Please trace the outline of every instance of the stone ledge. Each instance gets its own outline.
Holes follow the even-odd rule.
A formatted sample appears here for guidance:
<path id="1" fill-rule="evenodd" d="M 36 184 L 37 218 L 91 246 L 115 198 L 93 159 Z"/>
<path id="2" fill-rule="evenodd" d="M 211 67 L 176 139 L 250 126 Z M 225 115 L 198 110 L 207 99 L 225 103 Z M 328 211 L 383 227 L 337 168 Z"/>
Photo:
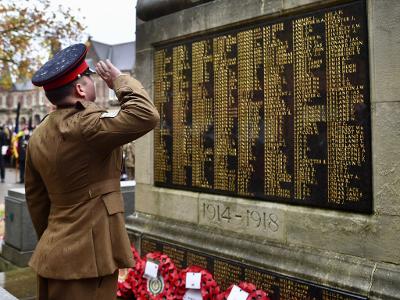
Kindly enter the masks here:
<path id="1" fill-rule="evenodd" d="M 136 210 L 144 214 L 154 215 L 171 220 L 182 221 L 190 223 L 194 226 L 201 226 L 220 233 L 228 232 L 258 243 L 278 243 L 287 247 L 292 246 L 330 251 L 344 255 L 362 257 L 370 261 L 384 261 L 390 263 L 400 263 L 400 254 L 397 250 L 400 246 L 400 240 L 391 238 L 400 230 L 400 216 L 376 213 L 372 215 L 365 215 L 354 213 L 306 207 L 263 201 L 255 201 L 238 197 L 232 197 L 157 187 L 145 184 L 138 184 L 136 192 L 137 205 Z M 257 211 L 260 215 L 273 213 L 279 222 L 279 230 L 272 231 L 267 228 L 246 225 L 246 212 Z M 218 206 L 220 214 L 224 214 L 226 207 L 230 207 L 231 220 L 212 218 L 214 212 L 206 213 L 204 205 L 210 205 L 212 210 Z M 235 219 L 236 214 L 242 216 L 240 220 Z"/>
<path id="2" fill-rule="evenodd" d="M 376 264 L 376 269 L 373 274 L 372 287 L 370 293 L 370 299 L 379 299 L 392 300 L 399 299 L 400 291 L 400 269 L 398 265 L 395 265 L 383 263 Z"/>
<path id="3" fill-rule="evenodd" d="M 386 265 L 380 264 L 358 257 L 345 255 L 328 251 L 320 251 L 313 249 L 291 245 L 285 246 L 268 242 L 262 243 L 252 240 L 246 240 L 237 235 L 187 223 L 158 218 L 140 213 L 136 213 L 128 218 L 126 227 L 131 236 L 138 237 L 144 234 L 170 242 L 186 245 L 196 250 L 245 262 L 271 271 L 328 286 L 353 292 L 366 296 L 370 295 L 372 299 L 396 299 L 389 297 L 394 297 L 400 294 L 400 284 L 395 284 L 399 279 L 394 278 L 400 273 L 400 267 L 394 265 L 389 272 Z M 247 249 L 252 249 L 251 253 Z"/>

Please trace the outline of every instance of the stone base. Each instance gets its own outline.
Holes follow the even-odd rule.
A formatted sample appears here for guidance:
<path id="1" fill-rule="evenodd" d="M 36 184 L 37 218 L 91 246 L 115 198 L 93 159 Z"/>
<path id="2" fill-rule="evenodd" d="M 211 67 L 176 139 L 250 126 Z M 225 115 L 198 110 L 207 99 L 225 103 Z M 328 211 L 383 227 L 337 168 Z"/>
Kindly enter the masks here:
<path id="1" fill-rule="evenodd" d="M 19 267 L 24 267 L 28 266 L 29 259 L 30 259 L 33 253 L 33 251 L 20 251 L 17 249 L 5 243 L 2 247 L 2 251 L 1 256 L 8 261 L 15 265 Z"/>
<path id="2" fill-rule="evenodd" d="M 373 299 L 399 299 L 400 291 L 400 267 L 396 265 L 371 261 L 363 258 L 345 255 L 328 251 L 320 251 L 296 246 L 290 247 L 268 241 L 261 242 L 249 236 L 224 232 L 205 226 L 198 226 L 184 222 L 174 221 L 136 212 L 127 219 L 127 230 L 132 241 L 136 246 L 140 244 L 141 235 L 150 236 L 155 239 L 179 245 L 205 253 L 238 261 L 276 273 L 308 281 L 357 294 Z"/>

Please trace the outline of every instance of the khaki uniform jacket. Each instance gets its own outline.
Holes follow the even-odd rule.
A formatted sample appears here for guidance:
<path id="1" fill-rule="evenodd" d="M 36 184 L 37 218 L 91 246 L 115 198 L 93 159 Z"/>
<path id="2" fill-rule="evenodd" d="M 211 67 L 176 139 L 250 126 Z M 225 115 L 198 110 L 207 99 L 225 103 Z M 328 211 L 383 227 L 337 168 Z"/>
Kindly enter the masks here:
<path id="1" fill-rule="evenodd" d="M 133 267 L 133 260 L 128 237 L 125 227 L 123 199 L 120 190 L 120 177 L 122 161 L 121 146 L 142 136 L 154 128 L 159 120 L 159 115 L 142 85 L 136 80 L 126 75 L 121 75 L 114 81 L 114 88 L 122 109 L 115 116 L 98 107 L 94 102 L 80 101 L 73 107 L 59 109 L 49 114 L 33 133 L 28 146 L 25 181 L 27 205 L 39 240 L 29 265 L 42 277 L 64 280 L 97 277 L 111 274 L 118 268 Z"/>

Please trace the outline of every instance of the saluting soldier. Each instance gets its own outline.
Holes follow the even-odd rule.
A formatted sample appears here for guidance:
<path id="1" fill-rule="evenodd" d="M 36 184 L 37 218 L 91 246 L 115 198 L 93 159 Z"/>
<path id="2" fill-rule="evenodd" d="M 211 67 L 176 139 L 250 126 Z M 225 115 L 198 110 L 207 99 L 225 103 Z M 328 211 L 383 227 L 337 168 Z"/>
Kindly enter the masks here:
<path id="1" fill-rule="evenodd" d="M 140 82 L 127 75 L 123 75 L 110 61 L 100 61 L 96 66 L 97 73 L 116 94 L 120 104 L 119 113 L 109 113 L 94 103 L 96 98 L 94 82 L 90 76 L 93 72 L 85 61 L 87 50 L 85 44 L 75 44 L 59 52 L 36 72 L 32 80 L 33 84 L 44 87 L 47 98 L 58 108 L 45 118 L 32 134 L 27 150 L 25 182 L 27 204 L 39 240 L 29 264 L 38 274 L 38 300 L 108 299 L 116 299 L 118 269 L 130 267 L 134 264 L 127 233 L 125 228 L 123 199 L 120 190 L 120 177 L 122 161 L 121 146 L 142 136 L 154 128 L 159 120 L 158 113 Z"/>

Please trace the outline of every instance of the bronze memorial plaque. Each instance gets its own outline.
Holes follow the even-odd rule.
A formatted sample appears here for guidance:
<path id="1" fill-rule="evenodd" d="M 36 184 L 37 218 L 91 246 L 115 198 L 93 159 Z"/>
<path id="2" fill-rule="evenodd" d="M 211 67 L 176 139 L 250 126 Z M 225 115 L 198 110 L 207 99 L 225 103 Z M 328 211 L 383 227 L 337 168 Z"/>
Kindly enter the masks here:
<path id="1" fill-rule="evenodd" d="M 156 186 L 238 196 L 270 201 L 365 213 L 372 213 L 372 190 L 369 75 L 367 17 L 365 0 L 325 8 L 301 14 L 266 20 L 171 43 L 156 46 L 154 61 L 154 99 L 161 116 L 160 126 L 155 130 L 154 162 Z"/>
<path id="2" fill-rule="evenodd" d="M 232 284 L 237 284 L 241 281 L 243 281 L 255 284 L 258 288 L 268 292 L 271 300 L 295 299 L 300 300 L 364 300 L 368 299 L 365 297 L 305 281 L 271 272 L 235 261 L 222 258 L 192 250 L 182 246 L 174 245 L 166 242 L 153 239 L 150 237 L 146 236 L 142 238 L 141 247 L 141 254 L 144 255 L 153 251 L 159 251 L 163 253 L 165 249 L 173 250 L 174 253 L 180 253 L 179 258 L 171 257 L 175 264 L 183 268 L 190 266 L 197 265 L 207 270 L 213 274 L 214 278 L 223 290 L 227 289 Z M 156 249 L 149 251 L 148 244 L 156 245 Z"/>

